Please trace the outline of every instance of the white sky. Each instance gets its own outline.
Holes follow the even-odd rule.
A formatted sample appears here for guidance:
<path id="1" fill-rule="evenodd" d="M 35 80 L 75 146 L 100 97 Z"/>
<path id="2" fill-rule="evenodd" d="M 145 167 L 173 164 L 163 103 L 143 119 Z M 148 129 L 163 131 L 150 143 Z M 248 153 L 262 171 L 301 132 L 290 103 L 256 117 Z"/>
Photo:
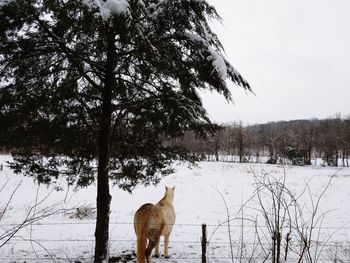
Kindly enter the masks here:
<path id="1" fill-rule="evenodd" d="M 217 33 L 224 46 L 228 60 L 249 82 L 256 94 L 245 93 L 241 88 L 232 85 L 232 89 L 235 105 L 229 104 L 222 98 L 214 93 L 207 92 L 204 96 L 204 103 L 212 119 L 217 122 L 227 122 L 240 120 L 245 124 L 264 123 L 270 121 L 317 118 L 326 118 L 340 112 L 344 116 L 349 116 L 350 110 L 350 0 L 345 0 L 207 0 L 210 4 L 214 5 L 223 19 L 223 25 L 214 22 L 212 29 Z"/>

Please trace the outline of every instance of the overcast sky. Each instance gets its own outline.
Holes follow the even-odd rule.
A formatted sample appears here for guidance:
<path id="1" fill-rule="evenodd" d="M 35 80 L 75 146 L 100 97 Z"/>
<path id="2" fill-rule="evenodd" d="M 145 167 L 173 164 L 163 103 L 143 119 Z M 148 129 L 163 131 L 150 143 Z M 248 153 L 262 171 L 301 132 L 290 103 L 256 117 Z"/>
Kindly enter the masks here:
<path id="1" fill-rule="evenodd" d="M 223 19 L 223 24 L 213 23 L 212 28 L 218 35 L 225 48 L 227 58 L 236 69 L 248 80 L 256 95 L 245 93 L 242 89 L 232 85 L 232 90 L 236 105 L 228 104 L 218 95 L 208 92 L 204 95 L 204 103 L 212 119 L 217 122 L 241 121 L 245 124 L 264 123 L 270 121 L 317 118 L 325 118 L 341 112 L 342 116 L 348 116 L 350 112 L 350 0 L 207 0 L 210 4 L 214 5 Z"/>

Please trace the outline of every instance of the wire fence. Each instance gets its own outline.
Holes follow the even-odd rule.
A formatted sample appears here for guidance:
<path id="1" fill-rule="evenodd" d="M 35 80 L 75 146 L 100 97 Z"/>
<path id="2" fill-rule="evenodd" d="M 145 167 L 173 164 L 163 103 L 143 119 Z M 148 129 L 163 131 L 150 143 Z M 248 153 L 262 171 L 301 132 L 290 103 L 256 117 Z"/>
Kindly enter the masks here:
<path id="1" fill-rule="evenodd" d="M 82 255 L 69 257 L 64 249 L 60 248 L 58 244 L 72 248 L 76 245 L 87 248 L 93 246 L 94 242 L 94 236 L 90 235 L 81 235 L 77 238 L 73 237 L 55 237 L 51 234 L 49 237 L 45 237 L 45 229 L 40 229 L 46 227 L 53 228 L 57 226 L 62 231 L 68 231 L 73 228 L 75 229 L 86 225 L 91 227 L 95 225 L 94 219 L 87 221 L 61 222 L 36 222 L 30 225 L 32 232 L 43 232 L 44 234 L 39 237 L 33 237 L 25 238 L 16 234 L 5 246 L 12 247 L 13 251 L 11 256 L 3 256 L 0 249 L 0 262 L 92 262 L 92 252 L 88 255 Z M 266 238 L 262 241 L 253 240 L 240 236 L 242 230 L 255 231 L 255 226 L 251 225 L 231 224 L 232 234 L 237 238 L 230 241 L 226 240 L 228 233 L 223 236 L 221 232 L 218 238 L 209 231 L 210 238 L 206 244 L 208 254 L 208 258 L 206 262 L 218 263 L 231 262 L 263 262 L 269 256 L 262 253 L 258 254 L 254 251 L 258 246 L 263 247 L 267 250 L 271 247 L 272 241 L 268 243 Z M 201 228 L 204 224 L 188 223 L 176 223 L 173 228 L 182 228 L 181 233 L 189 233 L 190 238 L 186 238 L 178 239 L 179 235 L 173 235 L 170 239 L 170 246 L 172 246 L 173 254 L 170 262 L 201 262 L 201 246 L 203 246 Z M 350 242 L 347 240 L 338 241 L 330 240 L 311 240 L 309 243 L 316 247 L 322 247 L 323 252 L 317 257 L 317 262 L 350 262 Z M 135 252 L 136 236 L 132 233 L 131 237 L 110 237 L 111 251 L 116 250 L 115 247 L 121 246 L 124 250 L 113 256 L 121 260 L 112 262 L 135 262 Z M 350 236 L 350 226 L 317 226 L 318 231 L 341 231 L 345 232 L 345 236 Z M 22 248 L 22 244 L 31 244 L 32 247 L 34 242 L 41 247 L 41 252 L 31 253 L 29 249 L 26 253 Z M 207 227 L 212 231 L 221 228 L 224 233 L 227 229 L 227 222 L 220 222 L 216 224 L 208 224 Z M 127 222 L 120 222 L 112 218 L 110 222 L 111 226 L 119 226 L 123 228 L 127 227 L 132 229 L 133 223 Z M 5 229 L 9 227 L 15 227 L 17 224 L 1 224 L 0 229 Z M 234 248 L 235 254 L 230 254 L 230 248 Z M 186 228 L 196 228 L 197 230 L 186 231 Z M 20 252 L 15 251 L 16 246 L 20 247 Z M 288 262 L 293 262 L 293 257 L 290 257 Z M 338 256 L 342 260 L 336 261 Z M 32 254 L 36 254 L 35 258 Z"/>
<path id="2" fill-rule="evenodd" d="M 91 220 L 87 221 L 83 221 L 65 222 L 36 222 L 29 225 L 35 226 L 39 226 L 62 225 L 95 225 L 97 221 Z M 340 230 L 350 230 L 350 222 L 340 226 L 315 226 L 312 228 L 317 229 Z M 187 227 L 200 227 L 204 224 L 188 223 L 177 223 L 173 224 L 170 224 L 174 226 Z M 129 225 L 133 226 L 134 224 L 135 223 L 127 222 L 120 222 L 117 220 L 113 220 L 111 217 L 109 224 L 110 225 Z M 234 227 L 239 228 L 243 227 L 244 228 L 255 228 L 255 225 L 250 224 L 232 224 L 231 222 L 230 226 L 234 228 Z M 221 221 L 223 222 L 219 222 L 216 224 L 206 224 L 207 227 L 211 227 L 215 228 L 218 227 L 227 226 L 227 221 Z M 5 226 L 16 226 L 19 224 L 13 223 L 1 223 L 0 225 L 4 227 Z M 258 226 L 261 227 L 266 228 L 269 226 L 263 225 Z M 284 227 L 287 228 L 289 227 Z"/>

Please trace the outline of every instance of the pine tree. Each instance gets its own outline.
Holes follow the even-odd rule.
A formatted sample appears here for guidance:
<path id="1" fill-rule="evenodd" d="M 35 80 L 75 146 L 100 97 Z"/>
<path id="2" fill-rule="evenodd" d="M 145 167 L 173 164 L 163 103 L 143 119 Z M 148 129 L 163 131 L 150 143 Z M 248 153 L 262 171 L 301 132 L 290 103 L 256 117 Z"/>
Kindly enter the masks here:
<path id="1" fill-rule="evenodd" d="M 106 262 L 108 255 L 108 228 L 111 197 L 109 193 L 109 179 L 125 190 L 131 191 L 136 184 L 158 183 L 161 175 L 172 173 L 169 164 L 175 159 L 195 161 L 184 149 L 173 143 L 173 139 L 183 136 L 185 131 L 192 130 L 203 136 L 217 127 L 210 122 L 197 91 L 199 88 L 217 91 L 230 101 L 231 95 L 226 82 L 230 80 L 250 91 L 249 85 L 222 55 L 223 48 L 216 35 L 208 26 L 208 18 L 220 19 L 215 9 L 204 0 L 109 0 L 105 1 L 99 0 L 2 0 L 0 4 L 0 108 L 0 147 L 12 150 L 15 159 L 11 166 L 16 172 L 34 176 L 37 181 L 43 183 L 54 183 L 59 176 L 65 176 L 68 183 L 77 186 L 89 186 L 97 177 L 97 219 L 95 235 L 95 262 Z"/>

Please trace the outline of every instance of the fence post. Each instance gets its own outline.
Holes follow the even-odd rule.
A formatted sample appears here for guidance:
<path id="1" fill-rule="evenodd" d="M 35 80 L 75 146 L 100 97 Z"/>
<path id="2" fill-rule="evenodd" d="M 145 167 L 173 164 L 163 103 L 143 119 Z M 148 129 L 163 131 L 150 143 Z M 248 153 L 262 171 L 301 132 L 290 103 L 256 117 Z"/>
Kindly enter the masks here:
<path id="1" fill-rule="evenodd" d="M 206 256 L 207 240 L 207 233 L 206 224 L 202 224 L 202 236 L 201 240 L 202 252 L 202 263 L 206 263 Z"/>

